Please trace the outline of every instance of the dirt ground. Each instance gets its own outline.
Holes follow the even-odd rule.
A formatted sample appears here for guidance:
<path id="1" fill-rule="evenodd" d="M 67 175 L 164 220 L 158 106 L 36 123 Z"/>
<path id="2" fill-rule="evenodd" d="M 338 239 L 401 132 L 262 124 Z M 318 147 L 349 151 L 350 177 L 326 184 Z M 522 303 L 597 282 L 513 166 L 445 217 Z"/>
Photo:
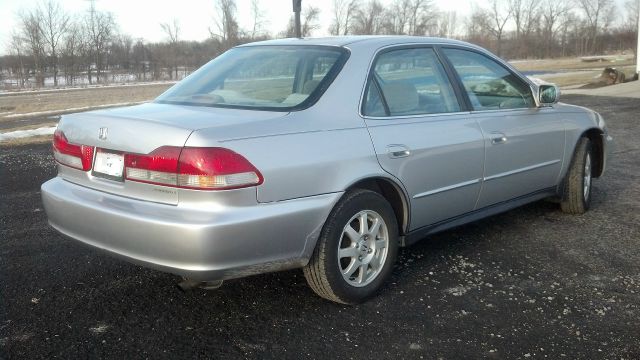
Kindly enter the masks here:
<path id="1" fill-rule="evenodd" d="M 84 247 L 64 237 L 47 225 L 40 198 L 39 185 L 56 175 L 48 144 L 1 148 L 0 154 L 0 358 L 149 358 L 370 359 L 473 359 L 478 358 L 501 359 L 640 359 L 640 163 L 638 99 L 567 96 L 562 100 L 599 110 L 607 120 L 617 145 L 605 177 L 594 181 L 592 209 L 582 217 L 560 213 L 557 204 L 543 201 L 433 236 L 401 251 L 390 282 L 379 296 L 360 306 L 348 307 L 324 301 L 312 293 L 299 270 L 257 276 L 227 282 L 220 290 L 183 293 L 176 289 L 177 277 L 131 265 Z"/>

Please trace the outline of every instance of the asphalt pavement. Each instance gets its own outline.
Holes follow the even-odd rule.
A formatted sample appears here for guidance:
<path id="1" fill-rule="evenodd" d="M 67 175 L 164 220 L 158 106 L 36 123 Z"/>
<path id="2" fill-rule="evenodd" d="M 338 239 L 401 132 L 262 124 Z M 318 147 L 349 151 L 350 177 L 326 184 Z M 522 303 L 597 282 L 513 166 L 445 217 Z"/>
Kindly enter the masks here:
<path id="1" fill-rule="evenodd" d="M 594 108 L 606 118 L 617 143 L 605 177 L 594 181 L 592 210 L 581 216 L 564 215 L 554 203 L 542 201 L 430 237 L 409 248 L 402 249 L 391 280 L 379 296 L 362 305 L 348 307 L 326 301 L 312 294 L 299 270 L 263 275 L 229 281 L 219 290 L 182 293 L 176 287 L 178 277 L 131 265 L 83 246 L 58 234 L 47 225 L 40 198 L 39 185 L 56 174 L 49 145 L 0 147 L 0 358 L 20 359 L 45 358 L 194 358 L 443 359 L 476 358 L 515 359 L 635 359 L 640 358 L 640 145 L 639 100 L 571 95 L 562 100 Z"/>

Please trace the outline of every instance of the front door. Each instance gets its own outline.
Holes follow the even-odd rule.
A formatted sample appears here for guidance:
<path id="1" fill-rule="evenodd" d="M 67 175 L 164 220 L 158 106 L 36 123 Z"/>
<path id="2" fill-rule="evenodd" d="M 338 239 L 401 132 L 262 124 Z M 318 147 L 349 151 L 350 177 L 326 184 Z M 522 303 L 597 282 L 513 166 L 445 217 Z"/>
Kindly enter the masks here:
<path id="1" fill-rule="evenodd" d="M 558 183 L 563 157 L 565 136 L 563 122 L 554 115 L 554 108 L 537 108 L 528 84 L 494 60 L 482 54 L 469 50 L 446 48 L 443 52 L 459 76 L 473 108 L 472 116 L 479 124 L 484 134 L 486 154 L 482 188 L 477 209 L 530 194 L 534 192 L 554 186 Z"/>

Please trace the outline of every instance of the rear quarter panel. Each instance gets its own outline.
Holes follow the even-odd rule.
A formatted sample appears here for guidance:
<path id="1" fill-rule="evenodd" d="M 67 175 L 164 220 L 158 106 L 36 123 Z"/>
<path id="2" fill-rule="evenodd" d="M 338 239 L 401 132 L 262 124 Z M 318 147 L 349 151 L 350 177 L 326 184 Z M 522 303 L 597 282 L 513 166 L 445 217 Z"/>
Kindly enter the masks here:
<path id="1" fill-rule="evenodd" d="M 377 176 L 390 177 L 379 165 L 365 124 L 358 111 L 360 98 L 367 76 L 367 71 L 374 49 L 369 50 L 353 51 L 340 73 L 316 104 L 305 110 L 293 112 L 282 118 L 263 121 L 250 127 L 230 126 L 220 129 L 204 129 L 193 132 L 185 146 L 220 146 L 231 149 L 246 157 L 264 175 L 264 182 L 257 190 L 258 202 L 270 202 L 328 193 L 344 191 L 350 185 L 364 178 Z"/>

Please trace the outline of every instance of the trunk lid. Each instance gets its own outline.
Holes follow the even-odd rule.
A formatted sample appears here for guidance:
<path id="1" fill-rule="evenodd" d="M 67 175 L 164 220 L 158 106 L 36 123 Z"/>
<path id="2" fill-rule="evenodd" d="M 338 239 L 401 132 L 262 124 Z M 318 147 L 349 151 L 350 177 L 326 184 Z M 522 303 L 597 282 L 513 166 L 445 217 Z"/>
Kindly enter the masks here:
<path id="1" fill-rule="evenodd" d="M 208 128 L 220 128 L 231 127 L 285 116 L 288 113 L 174 105 L 150 103 L 137 106 L 73 114 L 63 116 L 57 128 L 62 131 L 70 143 L 86 145 L 116 153 L 124 153 L 147 154 L 162 146 L 183 146 L 193 131 Z M 59 165 L 59 176 L 74 183 L 110 193 L 138 199 L 170 204 L 178 204 L 179 190 L 165 186 L 128 181 L 120 181 L 99 176 L 91 171 L 86 172 Z"/>

